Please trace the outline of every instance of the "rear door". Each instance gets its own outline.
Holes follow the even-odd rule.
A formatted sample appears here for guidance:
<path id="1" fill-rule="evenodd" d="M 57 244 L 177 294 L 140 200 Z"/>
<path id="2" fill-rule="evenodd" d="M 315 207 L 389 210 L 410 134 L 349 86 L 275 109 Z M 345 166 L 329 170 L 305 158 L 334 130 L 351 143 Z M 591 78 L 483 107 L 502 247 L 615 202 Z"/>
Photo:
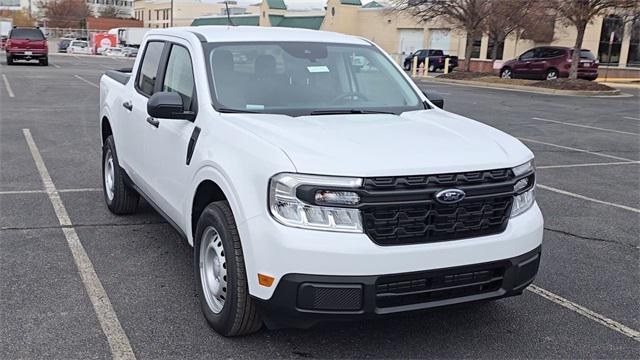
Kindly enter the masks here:
<path id="1" fill-rule="evenodd" d="M 537 50 L 534 53 L 534 58 L 530 61 L 529 73 L 531 78 L 544 78 L 547 66 L 547 60 L 552 57 L 553 49 L 550 48 L 543 47 L 535 49 Z"/>
<path id="2" fill-rule="evenodd" d="M 199 132 L 193 121 L 173 119 L 164 119 L 158 118 L 156 127 L 149 125 L 145 133 L 145 171 L 149 172 L 148 177 L 152 184 L 152 189 L 149 194 L 157 205 L 182 228 L 185 224 L 180 223 L 183 219 L 181 205 L 187 192 L 185 186 L 190 180 L 189 143 L 193 135 L 197 138 Z M 157 90 L 167 92 L 176 92 L 181 96 L 185 110 L 197 113 L 197 99 L 190 45 L 187 41 L 177 41 L 168 44 L 168 55 L 160 66 Z"/>
<path id="3" fill-rule="evenodd" d="M 33 28 L 15 28 L 11 30 L 9 38 L 11 41 L 11 49 L 18 49 L 26 52 L 36 50 L 42 50 L 46 48 L 46 40 L 41 30 Z"/>

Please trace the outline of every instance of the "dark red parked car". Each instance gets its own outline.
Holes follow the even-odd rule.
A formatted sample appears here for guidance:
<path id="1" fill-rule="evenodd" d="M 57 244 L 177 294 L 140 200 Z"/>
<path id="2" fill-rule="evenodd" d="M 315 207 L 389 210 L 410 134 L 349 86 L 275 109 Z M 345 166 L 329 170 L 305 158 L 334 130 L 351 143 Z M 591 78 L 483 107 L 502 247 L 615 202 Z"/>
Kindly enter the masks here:
<path id="1" fill-rule="evenodd" d="M 15 27 L 10 30 L 8 38 L 6 41 L 5 46 L 7 65 L 13 65 L 15 60 L 38 60 L 41 65 L 48 66 L 48 45 L 45 36 L 39 28 L 29 27 Z"/>
<path id="2" fill-rule="evenodd" d="M 565 47 L 546 46 L 531 49 L 525 52 L 516 59 L 506 61 L 503 65 L 500 71 L 501 78 L 515 78 L 544 79 L 549 80 L 568 77 L 572 59 L 573 49 Z M 582 79 L 591 80 L 595 80 L 598 76 L 598 61 L 591 51 L 583 48 L 580 52 L 580 58 L 578 66 L 578 77 Z"/>

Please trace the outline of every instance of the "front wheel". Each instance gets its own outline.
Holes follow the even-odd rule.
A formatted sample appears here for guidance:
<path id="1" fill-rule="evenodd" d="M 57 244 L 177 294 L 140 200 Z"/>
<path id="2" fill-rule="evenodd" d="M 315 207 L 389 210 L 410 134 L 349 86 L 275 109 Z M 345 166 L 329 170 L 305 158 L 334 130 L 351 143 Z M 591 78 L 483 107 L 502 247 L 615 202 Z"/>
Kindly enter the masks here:
<path id="1" fill-rule="evenodd" d="M 205 208 L 198 221 L 194 242 L 194 266 L 196 289 L 204 316 L 211 327 L 217 332 L 225 336 L 235 336 L 249 334 L 260 330 L 262 323 L 254 300 L 250 297 L 240 238 L 232 212 L 227 201 L 218 201 L 210 204 Z"/>
<path id="2" fill-rule="evenodd" d="M 9 55 L 7 55 L 6 58 L 7 65 L 13 65 L 14 63 L 13 57 Z"/>
<path id="3" fill-rule="evenodd" d="M 39 64 L 42 66 L 48 66 L 48 57 L 46 57 L 44 58 L 39 60 Z"/>
<path id="4" fill-rule="evenodd" d="M 500 73 L 500 77 L 504 79 L 511 79 L 513 78 L 513 74 L 511 69 L 509 68 L 503 68 Z"/>
<path id="5" fill-rule="evenodd" d="M 435 72 L 436 70 L 435 66 L 432 64 L 430 64 L 428 68 L 428 72 Z"/>

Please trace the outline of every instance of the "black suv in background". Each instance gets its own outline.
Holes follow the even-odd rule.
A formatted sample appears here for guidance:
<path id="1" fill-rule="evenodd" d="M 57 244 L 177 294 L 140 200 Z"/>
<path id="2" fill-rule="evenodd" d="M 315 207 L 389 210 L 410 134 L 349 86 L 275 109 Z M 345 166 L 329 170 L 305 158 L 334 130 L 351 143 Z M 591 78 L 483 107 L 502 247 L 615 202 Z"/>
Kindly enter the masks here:
<path id="1" fill-rule="evenodd" d="M 434 72 L 438 70 L 444 69 L 445 65 L 445 59 L 449 57 L 449 72 L 458 66 L 458 57 L 456 56 L 445 55 L 443 50 L 431 49 L 419 49 L 405 58 L 403 67 L 406 71 L 411 70 L 412 65 L 414 57 L 418 57 L 418 67 L 422 64 L 424 64 L 426 59 L 429 58 L 428 67 L 428 72 Z"/>

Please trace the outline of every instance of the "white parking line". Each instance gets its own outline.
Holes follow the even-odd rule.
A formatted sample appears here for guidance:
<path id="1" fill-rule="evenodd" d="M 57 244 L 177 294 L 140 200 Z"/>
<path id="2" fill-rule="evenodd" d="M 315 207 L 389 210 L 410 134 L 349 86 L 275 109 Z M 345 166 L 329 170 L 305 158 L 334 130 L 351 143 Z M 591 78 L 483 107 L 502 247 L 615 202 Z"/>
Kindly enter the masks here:
<path id="1" fill-rule="evenodd" d="M 626 116 L 622 117 L 626 119 L 636 120 L 640 120 L 640 118 Z"/>
<path id="2" fill-rule="evenodd" d="M 592 155 L 610 158 L 629 162 L 637 161 L 631 159 L 600 153 L 590 151 L 582 149 L 571 147 L 545 142 L 540 141 L 526 138 L 519 137 L 517 138 L 523 141 L 546 145 L 554 147 L 561 148 L 574 151 L 579 152 L 587 153 Z"/>
<path id="3" fill-rule="evenodd" d="M 78 75 L 74 74 L 74 78 L 75 77 L 80 80 L 94 87 L 99 88 L 99 85 L 96 84 Z"/>
<path id="4" fill-rule="evenodd" d="M 26 194 L 43 193 L 47 192 L 44 190 L 11 190 L 7 191 L 0 191 L 0 195 L 13 195 Z M 65 193 L 86 192 L 98 192 L 102 191 L 102 188 L 73 188 L 69 189 L 57 189 L 58 193 Z"/>
<path id="5" fill-rule="evenodd" d="M 2 74 L 2 76 L 6 89 L 7 92 L 10 98 L 14 98 L 15 96 L 13 92 L 9 82 L 5 74 Z"/>
<path id="6" fill-rule="evenodd" d="M 58 69 L 59 69 L 62 67 L 56 64 L 53 64 L 51 65 Z"/>
<path id="7" fill-rule="evenodd" d="M 35 162 L 46 192 L 54 208 L 55 213 L 61 226 L 81 278 L 94 309 L 102 329 L 107 338 L 113 359 L 136 359 L 130 343 L 121 325 L 105 290 L 95 271 L 92 263 L 79 239 L 60 196 L 51 178 L 29 129 L 23 129 L 24 136 Z"/>
<path id="8" fill-rule="evenodd" d="M 571 123 L 558 121 L 556 120 L 545 119 L 543 118 L 534 117 L 531 119 L 535 120 L 553 123 L 565 125 L 570 126 L 585 128 L 615 133 L 631 135 L 638 136 L 640 136 L 640 134 L 638 133 L 629 132 L 610 129 L 597 127 L 586 125 Z"/>
<path id="9" fill-rule="evenodd" d="M 535 185 L 539 188 L 550 191 L 573 197 L 597 203 L 619 208 L 622 209 L 638 213 L 640 213 L 640 209 L 619 204 L 600 200 L 588 197 L 578 194 L 559 189 L 537 183 L 539 184 Z"/>
<path id="10" fill-rule="evenodd" d="M 640 332 L 624 325 L 618 322 L 593 311 L 542 288 L 535 285 L 530 285 L 527 290 L 568 309 L 581 315 L 591 320 L 601 324 L 621 334 L 631 338 L 637 341 L 640 341 Z"/>
<path id="11" fill-rule="evenodd" d="M 566 168 L 580 167 L 603 166 L 623 165 L 634 164 L 640 164 L 640 161 L 627 161 L 625 162 L 618 162 L 596 163 L 573 164 L 561 165 L 554 165 L 540 166 L 536 166 L 536 169 L 543 169 Z"/>

